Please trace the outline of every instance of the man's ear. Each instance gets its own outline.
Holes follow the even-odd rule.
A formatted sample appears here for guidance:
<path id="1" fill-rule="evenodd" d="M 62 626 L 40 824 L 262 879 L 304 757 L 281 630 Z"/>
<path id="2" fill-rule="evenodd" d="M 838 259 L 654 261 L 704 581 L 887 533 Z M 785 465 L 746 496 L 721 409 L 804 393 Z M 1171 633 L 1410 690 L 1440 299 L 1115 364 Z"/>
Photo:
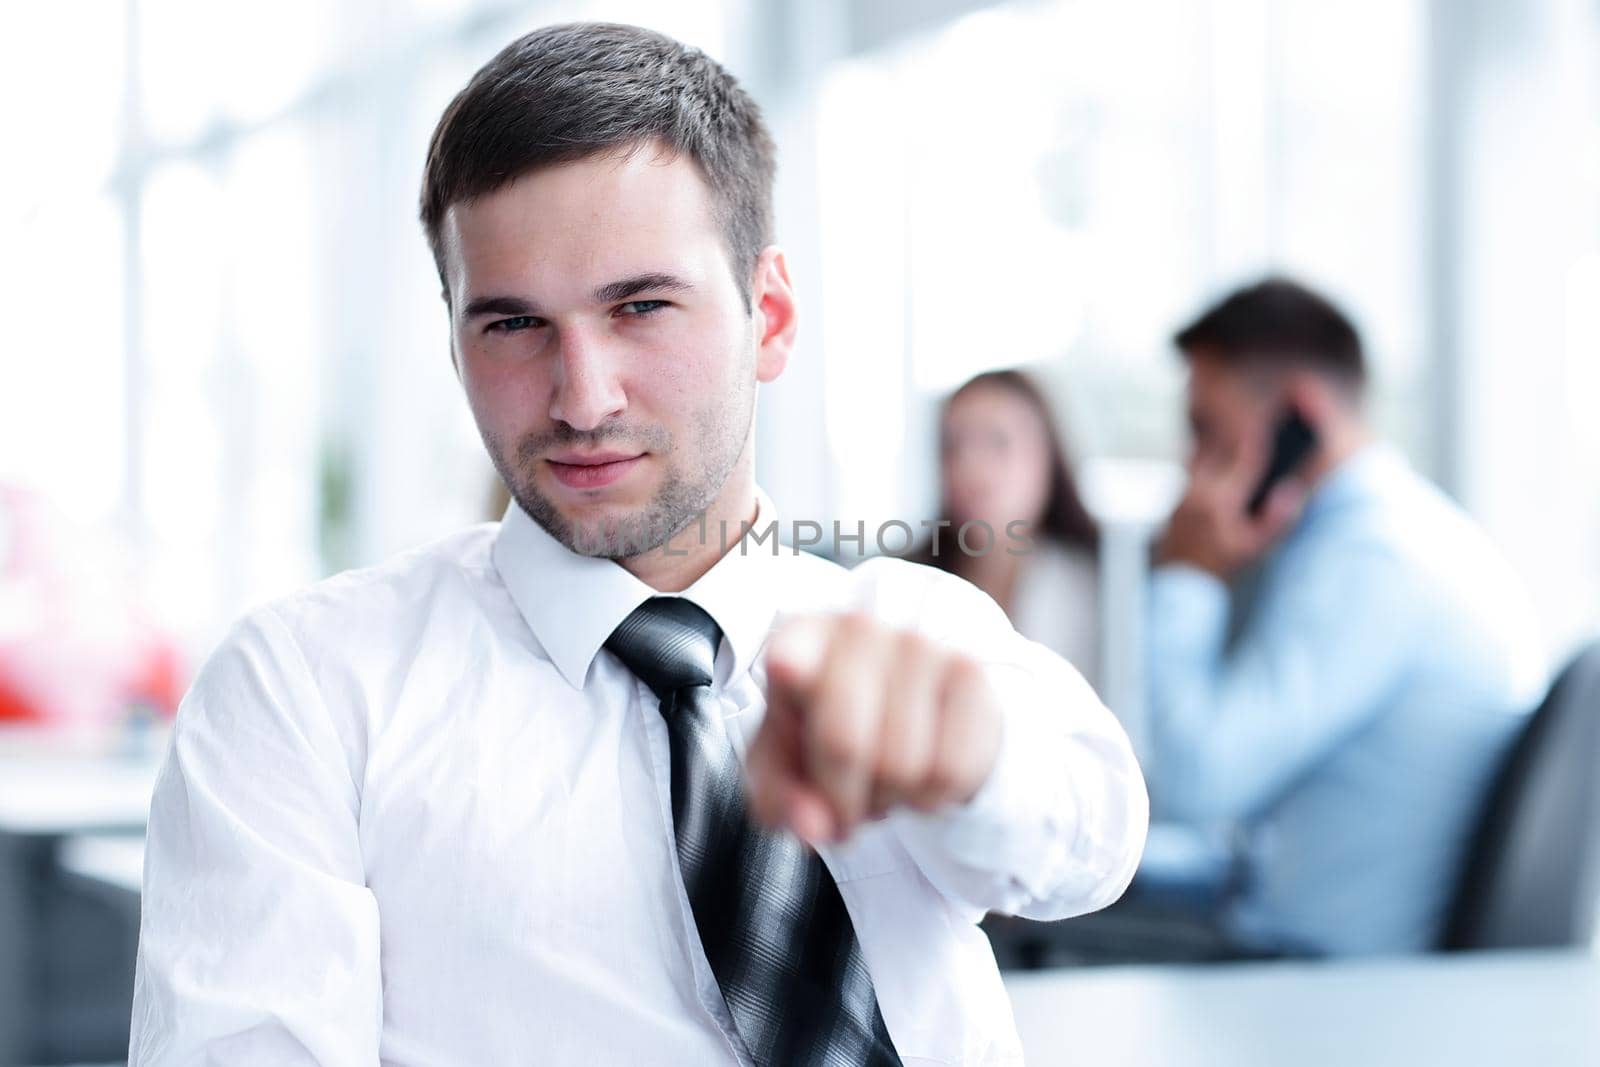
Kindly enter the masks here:
<path id="1" fill-rule="evenodd" d="M 1291 372 L 1285 384 L 1284 399 L 1297 410 L 1311 423 L 1319 426 L 1328 420 L 1337 401 L 1333 386 L 1325 378 L 1313 371 L 1298 369 Z"/>
<path id="2" fill-rule="evenodd" d="M 785 368 L 794 345 L 797 329 L 797 308 L 784 254 L 778 246 L 769 246 L 760 253 L 753 273 L 751 294 L 752 310 L 757 332 L 756 378 L 759 382 L 767 383 L 776 379 Z"/>

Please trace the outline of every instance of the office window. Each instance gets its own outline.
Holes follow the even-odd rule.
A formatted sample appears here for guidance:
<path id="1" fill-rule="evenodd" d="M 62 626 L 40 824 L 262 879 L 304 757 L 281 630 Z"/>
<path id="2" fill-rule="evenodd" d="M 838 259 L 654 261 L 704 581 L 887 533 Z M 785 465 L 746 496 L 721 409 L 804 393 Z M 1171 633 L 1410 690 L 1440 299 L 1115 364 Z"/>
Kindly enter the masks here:
<path id="1" fill-rule="evenodd" d="M 83 523 L 111 521 L 123 494 L 124 411 L 125 245 L 118 200 L 111 185 L 121 133 L 124 80 L 122 3 L 66 2 L 7 11 L 7 32 L 0 35 L 0 92 L 6 100 L 7 165 L 0 167 L 0 234 L 5 240 L 0 262 L 0 305 L 6 309 L 5 388 L 0 390 L 0 482 L 53 491 L 59 505 Z M 55 42 L 73 42 L 74 63 L 64 71 Z"/>
<path id="2" fill-rule="evenodd" d="M 1428 359 L 1422 123 L 1425 85 L 1421 3 L 1216 2 L 1065 0 L 989 8 L 892 50 L 858 57 L 829 74 L 819 103 L 828 421 L 835 511 L 848 517 L 927 512 L 933 500 L 932 418 L 936 399 L 979 370 L 1018 364 L 1036 366 L 1060 400 L 1079 455 L 1173 459 L 1182 454 L 1181 372 L 1168 343 L 1172 330 L 1225 289 L 1269 270 L 1284 270 L 1328 291 L 1353 311 L 1367 333 L 1377 366 L 1379 419 L 1428 467 L 1434 416 L 1421 386 Z M 851 462 L 862 455 L 893 456 L 899 465 Z"/>
<path id="3" fill-rule="evenodd" d="M 237 607 L 265 598 L 316 575 L 320 402 L 318 367 L 327 354 L 320 337 L 319 260 L 315 236 L 322 219 L 314 199 L 317 112 L 301 103 L 313 81 L 334 76 L 327 59 L 333 41 L 322 5 L 295 2 L 264 16 L 205 4 L 162 2 L 139 6 L 140 126 L 148 150 L 133 156 L 125 180 L 136 196 L 137 273 L 134 287 L 139 323 L 125 403 L 132 414 L 129 450 L 137 462 L 128 505 L 148 580 L 172 626 L 201 645 Z"/>
<path id="4" fill-rule="evenodd" d="M 517 4 L 472 0 L 287 0 L 264 7 L 189 0 L 69 0 L 8 11 L 0 46 L 0 89 L 14 102 L 21 164 L 0 172 L 8 242 L 0 273 L 8 297 L 12 387 L 0 392 L 0 481 L 38 488 L 81 520 L 111 530 L 133 548 L 158 613 L 198 655 L 244 607 L 343 567 L 361 565 L 483 517 L 493 477 L 450 364 L 448 328 L 432 263 L 416 220 L 416 198 L 428 137 L 444 106 L 481 64 L 521 32 L 549 22 L 595 17 L 648 24 L 721 54 L 728 20 L 724 0 L 662 5 L 634 0 L 573 0 Z"/>

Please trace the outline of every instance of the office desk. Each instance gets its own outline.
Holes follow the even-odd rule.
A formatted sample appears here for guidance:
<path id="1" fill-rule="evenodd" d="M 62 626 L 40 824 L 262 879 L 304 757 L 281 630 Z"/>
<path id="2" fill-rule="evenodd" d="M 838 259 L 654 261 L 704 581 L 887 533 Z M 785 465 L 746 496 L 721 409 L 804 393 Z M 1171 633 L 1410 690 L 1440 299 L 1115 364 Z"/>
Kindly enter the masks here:
<path id="1" fill-rule="evenodd" d="M 151 735 L 136 753 L 127 752 L 115 735 L 54 735 L 29 728 L 0 728 L 0 835 L 51 836 L 98 830 L 141 831 L 147 820 L 150 799 L 164 746 L 164 734 Z"/>
<path id="2" fill-rule="evenodd" d="M 143 836 L 94 834 L 73 837 L 63 841 L 58 851 L 58 862 L 62 870 L 73 875 L 137 897 L 141 893 L 145 843 Z"/>
<path id="3" fill-rule="evenodd" d="M 60 1045 L 49 1035 L 90 1029 L 78 1017 L 95 993 L 67 970 L 76 958 L 62 945 L 86 943 L 93 947 L 113 934 L 75 921 L 81 898 L 64 895 L 58 863 L 61 841 L 71 835 L 96 832 L 142 836 L 165 736 L 148 735 L 135 751 L 128 750 L 127 737 L 115 734 L 68 734 L 23 727 L 0 728 L 0 1067 L 45 1058 Z"/>
<path id="4" fill-rule="evenodd" d="M 1360 1067 L 1501 1067 L 1512 1063 L 1559 1067 L 1600 1064 L 1600 959 L 1583 953 L 1471 953 L 1384 961 L 1325 963 L 1280 962 L 1184 967 L 1126 967 L 1007 973 L 1006 981 L 1029 1066 L 1092 1065 L 1096 1067 Z"/>

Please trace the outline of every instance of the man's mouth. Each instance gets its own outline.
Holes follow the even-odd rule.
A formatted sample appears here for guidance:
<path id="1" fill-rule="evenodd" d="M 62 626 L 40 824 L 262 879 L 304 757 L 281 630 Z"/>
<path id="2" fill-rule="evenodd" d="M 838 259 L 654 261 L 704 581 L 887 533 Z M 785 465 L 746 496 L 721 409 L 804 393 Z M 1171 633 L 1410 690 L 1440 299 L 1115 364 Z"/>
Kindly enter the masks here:
<path id="1" fill-rule="evenodd" d="M 575 489 L 593 489 L 611 485 L 631 471 L 644 457 L 645 453 L 634 453 L 607 451 L 590 453 L 570 452 L 548 457 L 546 461 L 555 477 L 565 486 Z"/>

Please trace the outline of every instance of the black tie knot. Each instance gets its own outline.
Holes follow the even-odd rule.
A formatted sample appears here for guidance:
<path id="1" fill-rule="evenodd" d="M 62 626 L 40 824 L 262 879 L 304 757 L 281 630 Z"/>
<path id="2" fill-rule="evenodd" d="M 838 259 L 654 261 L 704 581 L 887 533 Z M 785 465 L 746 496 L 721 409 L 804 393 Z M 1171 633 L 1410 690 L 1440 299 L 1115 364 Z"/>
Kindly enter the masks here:
<path id="1" fill-rule="evenodd" d="M 645 601 L 622 622 L 605 642 L 605 647 L 613 653 L 662 700 L 682 688 L 709 685 L 714 677 L 714 663 L 721 632 L 715 621 L 699 606 L 683 597 L 657 597 Z"/>

